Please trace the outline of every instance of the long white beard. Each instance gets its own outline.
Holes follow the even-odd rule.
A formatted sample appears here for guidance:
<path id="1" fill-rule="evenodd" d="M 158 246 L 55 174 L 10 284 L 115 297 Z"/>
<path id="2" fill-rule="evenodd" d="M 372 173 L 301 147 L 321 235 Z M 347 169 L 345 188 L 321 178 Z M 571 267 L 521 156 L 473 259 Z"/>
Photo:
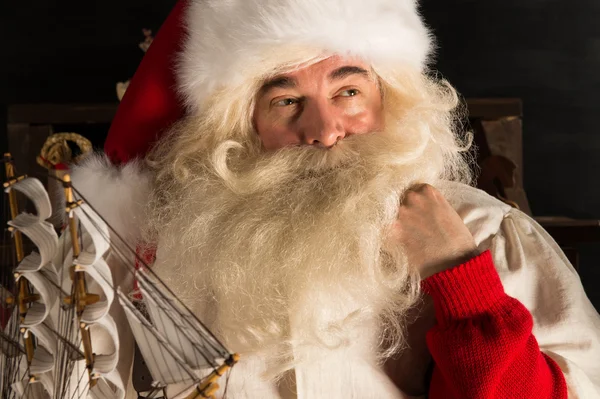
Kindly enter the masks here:
<path id="1" fill-rule="evenodd" d="M 199 155 L 212 160 L 210 165 L 200 163 L 184 182 L 156 187 L 151 228 L 158 232 L 158 248 L 155 269 L 161 277 L 233 351 L 261 356 L 266 362 L 268 376 L 275 377 L 301 363 L 306 364 L 333 351 L 344 350 L 359 343 L 375 354 L 384 342 L 393 352 L 402 346 L 406 312 L 418 299 L 418 274 L 406 263 L 398 245 L 387 241 L 387 230 L 395 220 L 403 193 L 411 184 L 425 182 L 434 184 L 443 173 L 444 162 L 438 146 L 425 134 L 416 131 L 401 135 L 384 132 L 347 138 L 331 149 L 293 148 L 255 156 L 245 154 L 237 143 L 225 142 L 215 153 Z M 363 326 L 378 326 L 378 331 Z"/>

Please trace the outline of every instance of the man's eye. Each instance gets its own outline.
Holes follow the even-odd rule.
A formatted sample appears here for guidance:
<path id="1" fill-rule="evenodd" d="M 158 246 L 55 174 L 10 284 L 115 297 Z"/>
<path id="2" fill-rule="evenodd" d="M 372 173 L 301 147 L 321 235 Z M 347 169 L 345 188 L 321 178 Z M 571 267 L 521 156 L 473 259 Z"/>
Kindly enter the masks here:
<path id="1" fill-rule="evenodd" d="M 340 96 L 347 97 L 352 97 L 357 95 L 360 93 L 359 90 L 355 89 L 349 89 L 341 92 L 340 91 Z"/>
<path id="2" fill-rule="evenodd" d="M 286 98 L 275 103 L 275 106 L 278 106 L 283 107 L 293 105 L 297 103 L 298 102 L 296 99 L 290 98 Z"/>

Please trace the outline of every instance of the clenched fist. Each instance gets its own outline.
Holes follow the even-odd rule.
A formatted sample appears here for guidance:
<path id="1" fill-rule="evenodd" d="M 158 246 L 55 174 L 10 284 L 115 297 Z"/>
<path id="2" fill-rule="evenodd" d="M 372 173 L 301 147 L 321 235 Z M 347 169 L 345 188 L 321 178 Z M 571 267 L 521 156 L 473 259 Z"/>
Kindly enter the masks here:
<path id="1" fill-rule="evenodd" d="M 478 255 L 477 247 L 471 234 L 457 213 L 446 200 L 440 192 L 430 185 L 424 184 L 412 188 L 407 191 L 403 202 L 400 207 L 397 220 L 394 224 L 392 230 L 392 236 L 398 244 L 402 246 L 410 264 L 418 268 L 422 278 L 426 278 L 436 273 L 453 267 L 465 262 Z"/>

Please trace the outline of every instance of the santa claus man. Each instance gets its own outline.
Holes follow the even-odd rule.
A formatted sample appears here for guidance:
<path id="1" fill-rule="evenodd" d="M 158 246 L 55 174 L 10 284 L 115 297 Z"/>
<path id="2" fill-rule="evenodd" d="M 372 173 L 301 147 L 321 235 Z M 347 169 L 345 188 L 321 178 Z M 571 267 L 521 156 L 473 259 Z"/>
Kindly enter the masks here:
<path id="1" fill-rule="evenodd" d="M 469 136 L 457 130 L 460 115 L 456 90 L 428 70 L 433 41 L 411 0 L 207 0 L 179 2 L 154 42 L 125 95 L 105 146 L 113 165 L 93 158 L 77 172 L 86 195 L 105 217 L 134 243 L 154 243 L 157 249 L 154 269 L 231 349 L 242 354 L 242 361 L 233 369 L 226 394 L 232 398 L 533 398 L 600 397 L 600 318 L 586 297 L 576 272 L 550 237 L 532 219 L 470 186 Z"/>

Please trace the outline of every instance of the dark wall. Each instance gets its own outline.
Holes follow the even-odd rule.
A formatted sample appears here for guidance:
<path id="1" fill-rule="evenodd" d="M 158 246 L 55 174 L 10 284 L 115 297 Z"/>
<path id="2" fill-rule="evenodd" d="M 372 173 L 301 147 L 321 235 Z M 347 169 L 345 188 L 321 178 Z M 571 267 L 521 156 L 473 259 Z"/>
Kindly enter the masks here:
<path id="1" fill-rule="evenodd" d="M 174 4 L 175 0 L 121 0 L 86 1 L 58 0 L 34 0 L 30 1 L 3 1 L 0 10 L 0 34 L 2 58 L 0 65 L 0 104 L 46 102 L 83 102 L 116 101 L 115 84 L 131 77 L 144 54 L 137 46 L 143 39 L 141 28 L 149 28 L 156 31 Z"/>
<path id="2" fill-rule="evenodd" d="M 600 110 L 600 12 L 599 0 L 580 0 L 576 2 L 564 0 L 422 0 L 423 14 L 439 39 L 438 68 L 466 97 L 488 96 L 519 97 L 524 100 L 524 155 L 525 187 L 535 215 L 561 215 L 585 218 L 600 218 L 600 140 L 598 115 Z M 176 0 L 151 1 L 131 0 L 94 2 L 35 0 L 27 2 L 5 1 L 0 3 L 0 55 L 0 104 L 43 102 L 86 102 L 115 101 L 115 82 L 131 77 L 143 55 L 136 45 L 142 40 L 141 27 L 157 30 Z M 600 249 L 598 245 L 586 245 L 583 254 L 581 274 L 589 294 L 600 305 Z"/>
<path id="3" fill-rule="evenodd" d="M 494 96 L 519 97 L 524 100 L 524 126 L 525 184 L 535 215 L 563 215 L 600 218 L 600 184 L 595 176 L 600 170 L 600 103 L 599 99 L 600 85 L 600 3 L 596 0 L 565 1 L 533 0 L 438 1 L 428 0 L 423 3 L 425 16 L 439 39 L 438 68 L 465 96 Z"/>

